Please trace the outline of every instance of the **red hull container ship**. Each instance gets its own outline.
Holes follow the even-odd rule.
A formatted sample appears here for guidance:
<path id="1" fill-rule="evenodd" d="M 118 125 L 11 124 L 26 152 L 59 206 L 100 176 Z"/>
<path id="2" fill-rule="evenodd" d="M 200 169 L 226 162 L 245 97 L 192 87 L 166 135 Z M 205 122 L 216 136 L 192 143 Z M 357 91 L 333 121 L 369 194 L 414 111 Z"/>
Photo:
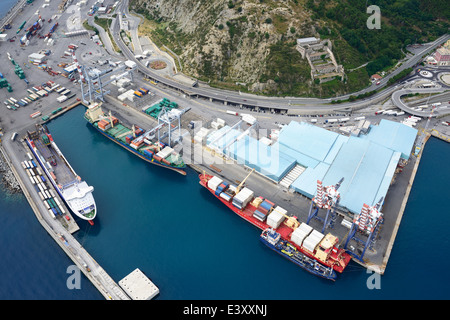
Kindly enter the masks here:
<path id="1" fill-rule="evenodd" d="M 282 239 L 287 241 L 303 254 L 325 266 L 331 268 L 337 272 L 342 273 L 352 258 L 345 250 L 337 247 L 338 242 L 338 238 L 330 234 L 324 235 L 319 232 L 308 225 L 299 222 L 296 217 L 288 216 L 286 211 L 269 200 L 262 197 L 255 197 L 252 191 L 247 188 L 241 188 L 246 178 L 237 186 L 231 185 L 219 178 L 215 176 L 203 173 L 199 175 L 199 183 L 208 190 L 225 205 L 239 216 L 252 224 L 262 230 L 273 229 L 280 234 Z"/>

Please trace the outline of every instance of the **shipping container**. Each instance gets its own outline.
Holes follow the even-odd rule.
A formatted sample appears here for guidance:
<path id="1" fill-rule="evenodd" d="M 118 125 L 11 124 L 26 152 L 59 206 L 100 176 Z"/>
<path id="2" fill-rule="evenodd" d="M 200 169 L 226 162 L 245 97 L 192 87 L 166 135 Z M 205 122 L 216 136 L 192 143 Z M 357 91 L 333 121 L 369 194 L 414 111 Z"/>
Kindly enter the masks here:
<path id="1" fill-rule="evenodd" d="M 57 179 L 54 173 L 54 171 L 53 173 L 51 170 L 50 175 L 53 179 L 56 183 L 57 181 Z"/>
<path id="2" fill-rule="evenodd" d="M 39 111 L 36 112 L 29 115 L 31 116 L 29 117 L 34 118 L 39 117 L 42 113 Z"/>
<path id="3" fill-rule="evenodd" d="M 56 219 L 56 217 L 52 210 L 50 209 L 48 209 L 49 215 L 54 219 Z"/>
<path id="4" fill-rule="evenodd" d="M 234 111 L 228 110 L 227 109 L 226 113 L 232 115 L 238 116 L 239 114 L 239 113 Z"/>
<path id="5" fill-rule="evenodd" d="M 299 227 L 294 230 L 294 231 L 291 235 L 291 240 L 296 244 L 299 246 L 302 246 L 304 239 L 312 232 L 313 228 L 305 223 L 301 223 Z"/>
<path id="6" fill-rule="evenodd" d="M 214 176 L 208 182 L 208 188 L 209 188 L 214 191 L 216 190 L 219 185 L 224 181 L 218 177 Z"/>
<path id="7" fill-rule="evenodd" d="M 302 247 L 308 251 L 310 252 L 314 252 L 321 241 L 323 239 L 324 235 L 318 231 L 317 230 L 313 230 L 303 241 Z"/>
<path id="8" fill-rule="evenodd" d="M 67 96 L 63 95 L 59 97 L 58 96 L 57 100 L 60 104 L 61 103 L 67 100 L 68 99 Z"/>
<path id="9" fill-rule="evenodd" d="M 276 208 L 268 215 L 267 219 L 267 223 L 270 227 L 275 228 L 275 229 L 279 227 L 284 220 L 285 218 L 285 214 L 288 212 L 282 208 L 278 207 L 274 207 Z"/>

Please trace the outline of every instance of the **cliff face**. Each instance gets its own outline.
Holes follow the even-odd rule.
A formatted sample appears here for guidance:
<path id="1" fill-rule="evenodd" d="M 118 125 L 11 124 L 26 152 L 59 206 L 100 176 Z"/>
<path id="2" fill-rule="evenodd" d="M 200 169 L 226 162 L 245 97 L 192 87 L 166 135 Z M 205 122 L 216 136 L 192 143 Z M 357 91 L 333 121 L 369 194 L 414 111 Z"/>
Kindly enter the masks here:
<path id="1" fill-rule="evenodd" d="M 268 84 L 260 85 L 260 78 L 267 73 L 267 61 L 271 52 L 270 47 L 281 41 L 294 43 L 297 37 L 312 36 L 316 33 L 309 15 L 298 1 L 286 0 L 245 0 L 133 0 L 130 8 L 157 22 L 160 29 L 157 35 L 174 51 L 179 55 L 184 64 L 184 72 L 200 79 L 210 79 L 231 84 L 244 83 L 257 91 Z M 309 73 L 304 80 L 309 81 Z M 298 62 L 307 64 L 304 60 Z"/>
<path id="2" fill-rule="evenodd" d="M 359 0 L 131 0 L 130 9 L 146 17 L 151 25 L 149 35 L 159 46 L 166 45 L 182 59 L 184 73 L 220 86 L 269 94 L 331 97 L 361 90 L 369 84 L 369 75 L 394 66 L 404 55 L 404 49 L 408 44 L 432 41 L 439 36 L 448 32 L 449 8 L 444 0 L 419 1 L 415 0 L 376 0 L 382 11 L 381 30 L 367 28 L 367 2 Z M 315 36 L 332 41 L 333 51 L 338 64 L 343 64 L 345 71 L 344 82 L 337 79 L 319 85 L 311 80 L 309 65 L 295 48 L 296 39 Z M 368 67 L 359 67 L 369 62 Z"/>

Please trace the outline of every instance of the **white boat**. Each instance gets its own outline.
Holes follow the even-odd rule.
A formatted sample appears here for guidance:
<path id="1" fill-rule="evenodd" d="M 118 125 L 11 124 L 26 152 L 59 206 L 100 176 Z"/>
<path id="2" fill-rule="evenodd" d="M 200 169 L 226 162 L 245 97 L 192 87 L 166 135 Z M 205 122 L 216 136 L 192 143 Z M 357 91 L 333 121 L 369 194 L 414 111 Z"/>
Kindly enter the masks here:
<path id="1" fill-rule="evenodd" d="M 26 141 L 28 145 L 44 170 L 49 180 L 61 197 L 66 203 L 72 212 L 81 219 L 89 221 L 90 224 L 94 224 L 92 220 L 96 217 L 97 210 L 93 194 L 94 188 L 90 186 L 77 175 L 54 141 L 46 126 L 38 126 L 36 131 L 28 133 Z"/>

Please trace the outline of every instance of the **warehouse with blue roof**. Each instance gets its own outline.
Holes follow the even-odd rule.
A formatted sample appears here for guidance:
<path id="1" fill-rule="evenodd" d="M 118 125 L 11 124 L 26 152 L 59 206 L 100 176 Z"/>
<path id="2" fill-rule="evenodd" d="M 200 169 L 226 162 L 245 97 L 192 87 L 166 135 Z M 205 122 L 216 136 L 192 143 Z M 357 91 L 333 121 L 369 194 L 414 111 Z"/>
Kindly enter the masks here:
<path id="1" fill-rule="evenodd" d="M 207 140 L 207 144 L 233 159 L 238 163 L 254 169 L 278 184 L 295 166 L 303 167 L 302 173 L 290 184 L 290 188 L 299 193 L 311 198 L 316 194 L 317 180 L 321 180 L 324 185 L 334 185 L 342 178 L 344 178 L 339 190 L 341 195 L 340 206 L 347 208 L 350 212 L 359 213 L 364 203 L 371 206 L 377 203 L 380 198 L 386 196 L 398 163 L 401 158 L 408 160 L 417 134 L 417 130 L 397 122 L 383 120 L 377 125 L 371 125 L 368 134 L 357 136 L 346 136 L 303 122 L 292 121 L 281 129 L 278 140 L 270 145 L 263 143 L 247 134 L 235 129 L 226 126 L 212 133 Z"/>

